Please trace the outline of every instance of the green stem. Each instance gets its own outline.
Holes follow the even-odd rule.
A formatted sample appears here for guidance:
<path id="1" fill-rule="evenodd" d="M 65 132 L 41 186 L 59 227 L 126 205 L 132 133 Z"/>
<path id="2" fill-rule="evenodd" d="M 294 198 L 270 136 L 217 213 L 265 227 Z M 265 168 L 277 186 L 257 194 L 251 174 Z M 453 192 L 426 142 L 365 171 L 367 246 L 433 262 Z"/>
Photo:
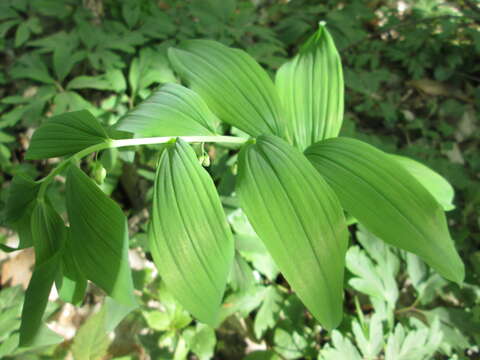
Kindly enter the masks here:
<path id="1" fill-rule="evenodd" d="M 41 183 L 38 195 L 39 199 L 43 199 L 48 186 L 53 179 L 70 164 L 77 161 L 86 156 L 92 153 L 107 149 L 152 144 L 159 144 L 166 143 L 174 139 L 179 138 L 188 143 L 202 143 L 206 142 L 217 143 L 231 143 L 242 144 L 248 141 L 248 139 L 244 138 L 228 136 L 170 136 L 166 137 L 152 137 L 114 140 L 109 139 L 104 142 L 99 143 L 86 148 L 59 163 L 47 176 L 37 182 Z"/>
<path id="2" fill-rule="evenodd" d="M 399 309 L 395 311 L 395 314 L 400 314 L 408 312 L 413 312 L 418 311 L 416 312 L 420 312 L 422 311 L 416 308 L 416 307 L 420 302 L 421 298 L 419 296 L 411 305 L 404 308 Z"/>
<path id="3" fill-rule="evenodd" d="M 241 144 L 246 143 L 248 139 L 244 138 L 228 136 L 181 136 L 175 137 L 169 136 L 167 137 L 160 137 L 140 138 L 126 139 L 116 140 L 112 140 L 110 147 L 115 148 L 121 147 L 142 145 L 166 143 L 175 138 L 179 138 L 186 142 L 191 143 L 213 142 L 214 143 L 234 143 Z"/>

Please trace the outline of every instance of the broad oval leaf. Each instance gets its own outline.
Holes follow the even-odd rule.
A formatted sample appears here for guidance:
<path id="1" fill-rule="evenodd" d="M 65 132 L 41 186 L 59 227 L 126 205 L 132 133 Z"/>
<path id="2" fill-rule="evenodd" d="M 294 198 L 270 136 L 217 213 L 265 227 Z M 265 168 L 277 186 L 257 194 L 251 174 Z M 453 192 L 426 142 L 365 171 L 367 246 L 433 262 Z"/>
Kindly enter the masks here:
<path id="1" fill-rule="evenodd" d="M 149 244 L 156 265 L 169 290 L 183 306 L 202 322 L 215 326 L 218 319 L 218 313 L 234 255 L 233 238 L 225 217 L 213 180 L 201 166 L 193 149 L 180 139 L 174 143 L 167 145 L 161 156 L 156 174 L 152 215 L 149 231 Z"/>
<path id="2" fill-rule="evenodd" d="M 133 292 L 133 282 L 128 260 L 128 235 L 127 222 L 124 214 L 117 204 L 103 193 L 89 177 L 75 165 L 71 165 L 68 170 L 66 184 L 66 199 L 67 211 L 70 224 L 70 239 L 76 262 L 81 266 L 81 270 L 85 277 L 99 286 L 109 295 L 120 303 L 127 305 L 132 305 L 136 303 Z"/>
<path id="3" fill-rule="evenodd" d="M 32 137 L 29 148 L 25 157 L 28 160 L 35 160 L 68 155 L 73 154 L 86 148 L 106 141 L 108 140 L 108 135 L 102 126 L 91 113 L 85 110 L 81 110 L 54 116 L 49 119 L 36 130 Z"/>
<path id="4" fill-rule="evenodd" d="M 390 155 L 394 160 L 398 162 L 418 181 L 426 188 L 442 207 L 445 211 L 449 211 L 455 208 L 453 201 L 455 193 L 451 184 L 443 177 L 439 174 L 423 164 L 410 158 L 397 155 Z"/>
<path id="5" fill-rule="evenodd" d="M 372 146 L 357 140 L 346 138 L 336 138 L 320 142 L 307 149 L 306 155 L 335 191 L 345 209 L 354 216 L 374 234 L 389 243 L 418 255 L 447 279 L 462 283 L 464 276 L 464 266 L 450 237 L 445 216 L 441 207 L 428 191 L 396 161 L 388 155 Z"/>
<path id="6" fill-rule="evenodd" d="M 321 24 L 319 28 L 302 47 L 298 55 L 281 67 L 276 74 L 276 86 L 283 106 L 286 111 L 287 130 L 294 145 L 302 151 L 310 145 L 320 140 L 338 136 L 342 124 L 344 108 L 344 87 L 341 60 L 332 38 L 325 26 Z"/>
<path id="7" fill-rule="evenodd" d="M 163 136 L 214 135 L 218 120 L 208 107 L 200 96 L 193 91 L 187 88 L 177 84 L 167 84 L 155 92 L 146 100 L 120 120 L 117 129 L 131 132 L 138 136 Z"/>
<path id="8" fill-rule="evenodd" d="M 22 320 L 20 330 L 20 342 L 21 346 L 26 346 L 33 343 L 42 324 L 42 319 L 53 283 L 59 271 L 59 263 L 61 252 L 65 239 L 65 226 L 63 221 L 56 211 L 46 201 L 42 200 L 37 202 L 31 218 L 31 222 L 33 242 L 35 246 L 35 267 L 28 287 L 25 294 L 25 299 L 22 312 Z"/>
<path id="9" fill-rule="evenodd" d="M 193 90 L 197 92 L 220 119 L 254 136 L 262 134 L 274 134 L 283 135 L 284 130 L 281 117 L 280 104 L 273 82 L 268 75 L 252 57 L 242 50 L 230 48 L 214 41 L 206 40 L 185 41 L 179 49 L 169 49 L 169 58 L 174 68 Z"/>
<path id="10" fill-rule="evenodd" d="M 254 229 L 266 246 L 280 270 L 303 302 L 325 328 L 332 329 L 338 325 L 342 317 L 343 281 L 345 258 L 348 237 L 346 224 L 341 206 L 334 193 L 302 153 L 279 138 L 272 136 L 261 136 L 252 144 L 245 146 L 239 154 L 239 171 L 236 190 L 242 207 Z"/>

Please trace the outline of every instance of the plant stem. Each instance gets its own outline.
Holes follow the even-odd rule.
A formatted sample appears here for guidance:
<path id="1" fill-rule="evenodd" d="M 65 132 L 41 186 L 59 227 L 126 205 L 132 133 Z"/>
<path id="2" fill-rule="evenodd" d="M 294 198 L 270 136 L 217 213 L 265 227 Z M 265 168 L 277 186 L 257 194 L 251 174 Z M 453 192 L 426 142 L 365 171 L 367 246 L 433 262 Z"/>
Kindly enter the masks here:
<path id="1" fill-rule="evenodd" d="M 202 143 L 206 142 L 217 143 L 229 143 L 242 144 L 248 141 L 248 139 L 244 138 L 229 136 L 168 136 L 166 137 L 152 137 L 114 140 L 110 139 L 107 140 L 98 144 L 93 145 L 82 150 L 61 162 L 45 177 L 37 181 L 40 185 L 38 196 L 39 199 L 44 198 L 45 192 L 50 182 L 70 164 L 77 161 L 91 153 L 112 148 L 116 148 L 152 144 L 159 144 L 166 143 L 174 139 L 179 138 L 188 143 Z"/>
<path id="2" fill-rule="evenodd" d="M 422 311 L 416 308 L 420 301 L 420 297 L 418 297 L 411 305 L 404 308 L 399 309 L 395 311 L 395 314 L 400 314 L 408 312 L 420 312 Z"/>
<path id="3" fill-rule="evenodd" d="M 175 137 L 170 136 L 166 137 L 161 137 L 139 138 L 128 139 L 114 140 L 111 141 L 111 148 L 116 148 L 121 147 L 142 145 L 151 144 L 157 144 L 166 143 L 175 138 L 179 138 L 186 142 L 191 143 L 202 143 L 206 142 L 221 143 L 234 143 L 241 144 L 246 143 L 248 139 L 244 138 L 228 136 L 181 136 Z"/>

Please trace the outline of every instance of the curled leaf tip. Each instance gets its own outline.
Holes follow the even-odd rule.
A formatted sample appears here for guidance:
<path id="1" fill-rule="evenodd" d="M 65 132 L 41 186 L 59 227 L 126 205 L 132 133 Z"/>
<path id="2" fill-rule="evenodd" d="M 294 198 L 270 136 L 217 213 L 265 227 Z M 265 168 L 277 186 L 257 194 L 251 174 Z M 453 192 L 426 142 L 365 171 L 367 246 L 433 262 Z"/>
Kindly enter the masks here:
<path id="1" fill-rule="evenodd" d="M 326 23 L 327 25 L 326 21 L 322 20 L 318 22 L 319 28 L 321 28 L 326 27 Z"/>

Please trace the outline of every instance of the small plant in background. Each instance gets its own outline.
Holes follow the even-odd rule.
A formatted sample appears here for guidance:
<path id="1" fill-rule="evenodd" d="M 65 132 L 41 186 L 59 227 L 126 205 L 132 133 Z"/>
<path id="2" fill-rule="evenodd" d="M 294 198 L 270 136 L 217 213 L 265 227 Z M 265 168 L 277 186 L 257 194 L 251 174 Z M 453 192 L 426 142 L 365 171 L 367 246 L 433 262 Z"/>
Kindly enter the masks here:
<path id="1" fill-rule="evenodd" d="M 152 212 L 148 235 L 149 247 L 165 286 L 195 318 L 214 327 L 219 324 L 219 310 L 234 257 L 234 241 L 213 181 L 201 165 L 194 150 L 188 143 L 241 144 L 236 189 L 241 207 L 282 273 L 303 302 L 324 328 L 331 330 L 340 324 L 343 310 L 343 280 L 348 237 L 344 210 L 385 241 L 416 254 L 446 278 L 461 284 L 464 276 L 463 266 L 450 238 L 441 203 L 447 201 L 419 180 L 414 169 L 430 171 L 411 160 L 400 160 L 358 140 L 337 137 L 342 123 L 343 107 L 343 77 L 339 55 L 325 26 L 321 24 L 319 30 L 309 39 L 296 57 L 281 67 L 274 84 L 260 66 L 245 52 L 206 40 L 185 41 L 181 47 L 168 50 L 171 63 L 191 89 L 175 84 L 165 85 L 119 121 L 114 128 L 106 129 L 86 110 L 54 116 L 34 133 L 26 158 L 39 159 L 66 156 L 47 177 L 34 181 L 21 175 L 14 177 L 7 202 L 7 219 L 21 234 L 20 248 L 34 246 L 36 257 L 35 269 L 26 294 L 20 331 L 20 345 L 30 345 L 38 335 L 51 287 L 55 283 L 63 299 L 75 304 L 82 300 L 87 280 L 91 280 L 122 306 L 134 308 L 137 304 L 128 257 L 128 230 L 125 215 L 78 166 L 79 160 L 92 153 L 116 148 L 163 143 L 155 177 Z M 68 227 L 52 205 L 46 190 L 60 173 L 66 174 L 66 204 Z M 244 132 L 246 136 L 224 136 L 218 133 L 219 119 Z"/>

